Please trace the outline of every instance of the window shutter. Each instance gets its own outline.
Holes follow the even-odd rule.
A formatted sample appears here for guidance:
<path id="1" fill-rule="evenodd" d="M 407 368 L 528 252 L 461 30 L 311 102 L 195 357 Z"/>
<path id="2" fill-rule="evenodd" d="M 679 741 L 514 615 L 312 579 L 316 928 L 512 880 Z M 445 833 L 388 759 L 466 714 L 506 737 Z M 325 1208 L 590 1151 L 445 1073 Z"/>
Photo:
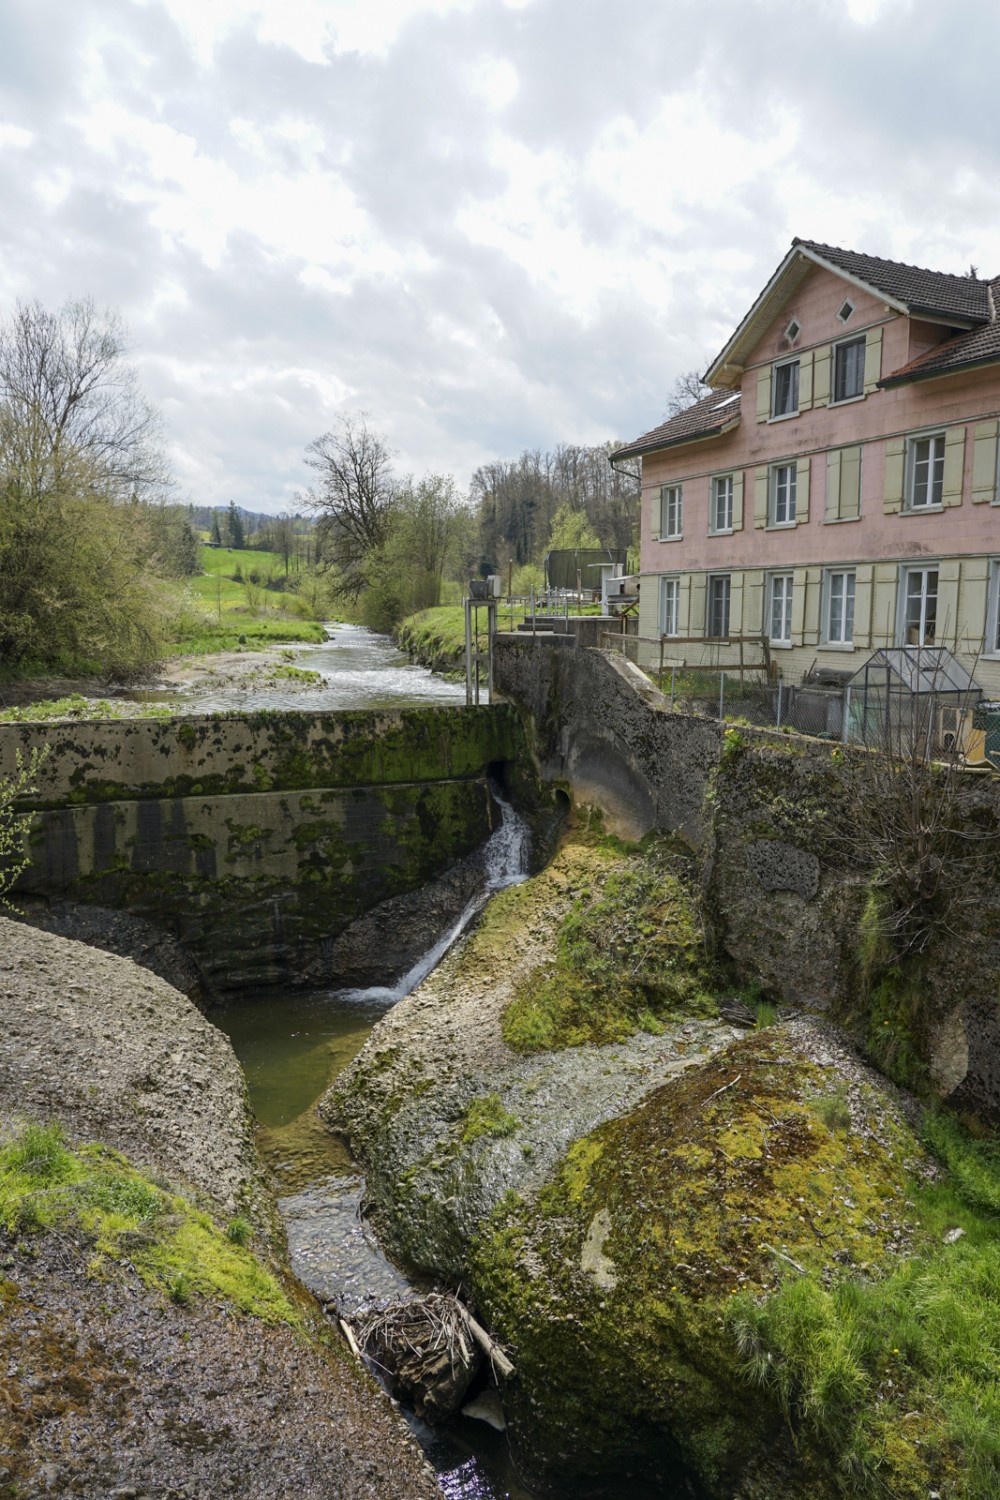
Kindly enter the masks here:
<path id="1" fill-rule="evenodd" d="M 867 329 L 866 340 L 863 390 L 865 395 L 871 394 L 876 389 L 877 383 L 881 376 L 882 345 L 883 329 L 879 327 Z"/>
<path id="2" fill-rule="evenodd" d="M 855 574 L 855 601 L 853 635 L 853 644 L 858 647 L 869 647 L 871 643 L 871 620 L 873 596 L 873 567 L 869 564 L 858 564 Z"/>
<path id="3" fill-rule="evenodd" d="M 744 573 L 744 600 L 743 615 L 746 634 L 755 635 L 763 632 L 765 628 L 764 617 L 764 573 L 760 570 L 751 570 Z"/>
<path id="4" fill-rule="evenodd" d="M 893 438 L 885 442 L 883 508 L 886 514 L 900 513 L 903 505 L 905 458 L 905 438 Z"/>
<path id="5" fill-rule="evenodd" d="M 690 585 L 690 597 L 688 634 L 694 636 L 703 636 L 706 632 L 706 575 L 700 574 L 691 576 Z"/>
<path id="6" fill-rule="evenodd" d="M 662 531 L 663 487 L 652 489 L 650 505 L 651 539 L 655 541 L 660 539 Z"/>
<path id="7" fill-rule="evenodd" d="M 814 364 L 813 391 L 813 403 L 815 407 L 825 406 L 829 403 L 831 392 L 832 346 L 825 346 L 815 351 Z"/>
<path id="8" fill-rule="evenodd" d="M 806 569 L 798 568 L 794 570 L 793 579 L 791 614 L 791 641 L 793 645 L 799 646 L 803 645 L 805 591 Z"/>
<path id="9" fill-rule="evenodd" d="M 744 590 L 744 576 L 742 572 L 733 572 L 730 576 L 730 619 L 729 623 L 731 635 L 740 635 L 743 631 Z"/>
<path id="10" fill-rule="evenodd" d="M 771 409 L 771 368 L 768 366 L 758 371 L 757 384 L 757 422 L 764 422 L 769 418 Z"/>
<path id="11" fill-rule="evenodd" d="M 960 611 L 957 634 L 959 648 L 976 656 L 985 646 L 985 632 L 988 627 L 987 612 L 989 593 L 989 565 L 985 557 L 967 558 L 962 563 L 959 602 Z"/>
<path id="12" fill-rule="evenodd" d="M 997 498 L 996 491 L 998 452 L 998 423 L 996 418 L 976 424 L 974 438 L 972 489 L 972 503 L 991 503 Z"/>
<path id="13" fill-rule="evenodd" d="M 799 387 L 798 410 L 802 412 L 810 410 L 813 405 L 813 368 L 814 360 L 813 351 L 805 351 L 800 357 L 799 366 Z"/>
<path id="14" fill-rule="evenodd" d="M 733 475 L 732 520 L 732 525 L 734 532 L 743 528 L 744 473 L 741 471 Z"/>
<path id="15" fill-rule="evenodd" d="M 822 570 L 817 567 L 811 567 L 803 571 L 803 645 L 818 645 L 820 637 L 820 609 L 822 586 Z M 798 576 L 794 586 L 798 588 Z"/>
<path id="16" fill-rule="evenodd" d="M 839 511 L 840 519 L 859 518 L 861 509 L 861 481 L 862 449 L 861 445 L 855 445 L 843 450 L 841 460 L 839 500 Z"/>
<path id="17" fill-rule="evenodd" d="M 812 462 L 808 457 L 797 460 L 796 469 L 796 525 L 808 524 L 809 516 L 810 467 Z"/>
<path id="18" fill-rule="evenodd" d="M 683 636 L 693 634 L 690 623 L 691 597 L 691 575 L 683 574 L 680 580 L 678 607 L 678 635 Z"/>
<path id="19" fill-rule="evenodd" d="M 840 503 L 841 469 L 842 455 L 840 450 L 834 450 L 827 453 L 827 471 L 824 521 L 828 522 L 840 519 Z"/>
<path id="20" fill-rule="evenodd" d="M 943 479 L 942 502 L 944 506 L 959 506 L 962 502 L 964 471 L 965 427 L 954 427 L 947 430 L 945 438 L 944 474 Z"/>
<path id="21" fill-rule="evenodd" d="M 874 568 L 873 588 L 871 645 L 875 647 L 892 645 L 896 634 L 897 570 L 894 565 L 880 564 Z"/>
<path id="22" fill-rule="evenodd" d="M 754 527 L 758 529 L 767 527 L 768 516 L 768 470 L 766 466 L 756 468 L 755 479 Z"/>
<path id="23" fill-rule="evenodd" d="M 958 619 L 960 562 L 956 558 L 940 562 L 938 570 L 937 630 L 935 644 L 942 645 L 954 649 L 958 633 Z"/>

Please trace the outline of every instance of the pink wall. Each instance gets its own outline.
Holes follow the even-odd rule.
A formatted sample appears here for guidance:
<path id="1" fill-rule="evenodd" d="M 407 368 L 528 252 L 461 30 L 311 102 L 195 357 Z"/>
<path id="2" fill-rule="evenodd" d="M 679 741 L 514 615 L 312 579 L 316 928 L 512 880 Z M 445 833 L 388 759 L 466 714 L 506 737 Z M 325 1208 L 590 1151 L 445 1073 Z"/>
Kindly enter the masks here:
<path id="1" fill-rule="evenodd" d="M 883 514 L 883 438 L 939 424 L 974 421 L 1000 413 L 1000 369 L 994 368 L 874 392 L 862 400 L 812 410 L 785 420 L 757 423 L 757 367 L 883 324 L 882 375 L 890 374 L 936 340 L 943 330 L 890 313 L 882 303 L 822 268 L 815 268 L 792 295 L 754 350 L 742 380 L 742 421 L 732 433 L 643 458 L 642 572 L 744 567 L 774 568 L 805 562 L 827 563 L 942 555 L 1000 553 L 1000 508 L 970 502 L 974 429 L 966 433 L 963 503 L 940 512 Z M 754 472 L 757 466 L 811 454 L 809 522 L 789 529 L 767 530 L 754 528 Z M 860 442 L 869 444 L 863 450 L 861 519 L 824 524 L 827 449 Z M 710 476 L 741 468 L 745 473 L 744 527 L 730 537 L 707 535 Z M 684 537 L 678 542 L 651 541 L 652 513 L 662 483 L 684 482 Z M 782 346 L 782 335 L 793 315 L 803 328 L 794 350 Z M 855 304 L 855 313 L 845 326 L 835 317 L 846 296 Z"/>

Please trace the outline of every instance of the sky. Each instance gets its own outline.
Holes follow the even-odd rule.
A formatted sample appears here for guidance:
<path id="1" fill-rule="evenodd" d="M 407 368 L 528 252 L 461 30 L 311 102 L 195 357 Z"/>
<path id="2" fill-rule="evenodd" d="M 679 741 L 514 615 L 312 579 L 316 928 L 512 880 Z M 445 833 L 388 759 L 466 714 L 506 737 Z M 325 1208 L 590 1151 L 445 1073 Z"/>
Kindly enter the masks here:
<path id="1" fill-rule="evenodd" d="M 672 384 L 683 371 L 706 368 L 797 236 L 949 271 L 1000 274 L 1000 6 L 989 0 L 563 0 L 0 0 L 0 315 L 34 297 L 50 308 L 85 295 L 125 317 L 145 392 L 162 413 L 180 498 L 274 512 L 294 507 L 310 479 L 303 452 L 343 414 L 363 412 L 392 449 L 400 474 L 451 473 L 464 490 L 478 465 L 530 449 L 631 439 L 662 420 Z"/>

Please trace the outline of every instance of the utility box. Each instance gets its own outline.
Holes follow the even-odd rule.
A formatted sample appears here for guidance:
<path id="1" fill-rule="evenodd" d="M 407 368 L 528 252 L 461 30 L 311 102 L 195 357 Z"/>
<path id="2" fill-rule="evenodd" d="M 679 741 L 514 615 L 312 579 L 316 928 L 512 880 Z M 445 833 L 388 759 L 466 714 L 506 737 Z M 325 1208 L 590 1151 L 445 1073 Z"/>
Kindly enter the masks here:
<path id="1" fill-rule="evenodd" d="M 1000 702 L 992 701 L 982 701 L 973 710 L 973 732 L 979 731 L 982 735 L 981 759 L 992 766 L 996 770 L 1000 771 Z"/>

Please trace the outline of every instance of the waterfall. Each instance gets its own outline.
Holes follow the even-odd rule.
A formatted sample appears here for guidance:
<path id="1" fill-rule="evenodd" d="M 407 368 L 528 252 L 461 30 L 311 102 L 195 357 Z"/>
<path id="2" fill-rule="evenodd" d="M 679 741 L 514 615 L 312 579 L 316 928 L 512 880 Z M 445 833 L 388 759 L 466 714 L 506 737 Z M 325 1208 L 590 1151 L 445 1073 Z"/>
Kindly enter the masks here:
<path id="1" fill-rule="evenodd" d="M 526 821 L 509 802 L 494 779 L 490 778 L 489 786 L 494 805 L 500 810 L 500 822 L 483 847 L 484 884 L 467 903 L 457 919 L 421 956 L 411 968 L 392 985 L 339 990 L 334 998 L 347 1001 L 379 1002 L 390 1006 L 404 998 L 429 975 L 493 893 L 527 879 L 530 854 L 530 829 Z"/>

